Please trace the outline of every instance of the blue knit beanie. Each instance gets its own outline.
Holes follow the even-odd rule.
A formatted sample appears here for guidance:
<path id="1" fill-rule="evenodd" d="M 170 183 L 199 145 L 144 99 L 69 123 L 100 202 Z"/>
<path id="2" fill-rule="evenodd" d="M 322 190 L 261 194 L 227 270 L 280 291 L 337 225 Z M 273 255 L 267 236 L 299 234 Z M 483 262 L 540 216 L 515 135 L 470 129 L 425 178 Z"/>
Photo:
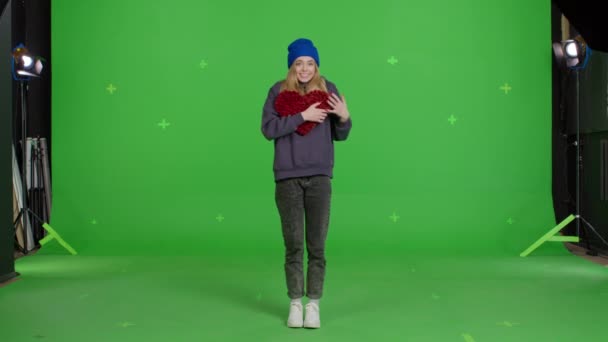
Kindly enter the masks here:
<path id="1" fill-rule="evenodd" d="M 319 58 L 317 49 L 313 44 L 311 40 L 303 38 L 299 38 L 292 42 L 288 47 L 288 68 L 290 68 L 293 62 L 299 57 L 304 56 L 308 56 L 312 58 L 316 61 L 318 67 L 320 65 Z"/>

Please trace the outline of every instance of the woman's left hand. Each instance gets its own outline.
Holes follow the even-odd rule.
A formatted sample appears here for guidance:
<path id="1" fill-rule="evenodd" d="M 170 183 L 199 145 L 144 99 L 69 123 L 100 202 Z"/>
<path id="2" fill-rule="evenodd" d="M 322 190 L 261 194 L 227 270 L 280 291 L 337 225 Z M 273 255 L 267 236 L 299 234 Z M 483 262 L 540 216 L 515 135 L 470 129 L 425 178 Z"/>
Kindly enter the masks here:
<path id="1" fill-rule="evenodd" d="M 341 122 L 345 122 L 349 119 L 350 115 L 348 111 L 346 101 L 343 95 L 340 99 L 335 93 L 331 93 L 328 99 L 328 102 L 332 107 L 331 113 L 332 112 L 339 116 Z"/>

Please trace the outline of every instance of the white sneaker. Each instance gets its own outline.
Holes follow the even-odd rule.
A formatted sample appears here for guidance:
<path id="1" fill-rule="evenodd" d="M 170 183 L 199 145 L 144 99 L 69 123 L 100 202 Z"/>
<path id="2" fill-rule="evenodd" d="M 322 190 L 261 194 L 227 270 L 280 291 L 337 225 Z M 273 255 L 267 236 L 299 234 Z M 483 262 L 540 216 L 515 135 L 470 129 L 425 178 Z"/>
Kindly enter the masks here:
<path id="1" fill-rule="evenodd" d="M 304 327 L 307 328 L 320 328 L 320 322 L 319 307 L 317 304 L 313 303 L 308 303 L 306 306 L 306 316 L 304 322 Z"/>
<path id="2" fill-rule="evenodd" d="M 303 325 L 303 312 L 302 303 L 300 302 L 295 302 L 290 304 L 290 308 L 289 315 L 287 322 L 287 326 L 291 328 L 301 328 Z"/>

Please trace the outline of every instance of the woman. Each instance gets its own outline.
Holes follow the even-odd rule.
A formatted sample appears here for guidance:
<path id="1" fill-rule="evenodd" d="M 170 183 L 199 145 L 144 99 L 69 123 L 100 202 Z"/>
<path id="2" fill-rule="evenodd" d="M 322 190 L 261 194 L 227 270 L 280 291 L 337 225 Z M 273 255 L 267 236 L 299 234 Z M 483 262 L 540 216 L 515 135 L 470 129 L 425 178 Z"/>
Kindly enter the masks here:
<path id="1" fill-rule="evenodd" d="M 302 38 L 294 41 L 288 47 L 288 71 L 286 79 L 275 83 L 270 90 L 264 106 L 261 129 L 264 136 L 269 140 L 274 140 L 275 153 L 274 158 L 275 198 L 281 221 L 285 250 L 285 269 L 288 295 L 291 299 L 287 327 L 320 328 L 319 301 L 322 295 L 326 264 L 325 253 L 325 242 L 328 230 L 331 192 L 331 181 L 333 177 L 334 151 L 333 141 L 343 141 L 348 137 L 352 124 L 345 100 L 339 93 L 335 85 L 320 75 L 318 51 L 310 40 Z M 303 252 L 304 235 L 308 254 L 306 294 L 304 290 Z M 301 298 L 305 295 L 309 298 L 306 308 L 306 316 L 304 321 Z M 307 226 L 304 231 L 304 219 Z"/>

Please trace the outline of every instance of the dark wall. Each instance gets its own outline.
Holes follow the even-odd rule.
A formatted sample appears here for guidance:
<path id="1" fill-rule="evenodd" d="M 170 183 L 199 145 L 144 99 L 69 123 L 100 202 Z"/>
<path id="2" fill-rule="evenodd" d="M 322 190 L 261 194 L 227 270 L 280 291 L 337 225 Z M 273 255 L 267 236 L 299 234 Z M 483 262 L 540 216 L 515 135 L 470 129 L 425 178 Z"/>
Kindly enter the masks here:
<path id="1" fill-rule="evenodd" d="M 586 0 L 554 0 L 551 2 L 556 5 L 569 21 L 584 38 L 590 47 L 595 50 L 608 52 L 608 39 L 605 33 L 606 29 L 606 12 L 603 8 L 606 1 Z"/>
<path id="2" fill-rule="evenodd" d="M 11 128 L 12 106 L 12 77 L 10 68 L 6 66 L 10 66 L 12 45 L 11 40 L 11 5 L 9 1 L 6 8 L 0 6 L 0 51 L 4 51 L 0 55 L 0 64 L 6 67 L 0 67 L 0 197 L 0 283 L 15 276 L 13 254 L 14 250 L 14 229 L 12 223 L 12 161 L 11 142 L 12 132 Z M 0 5 L 4 5 L 4 1 Z"/>

